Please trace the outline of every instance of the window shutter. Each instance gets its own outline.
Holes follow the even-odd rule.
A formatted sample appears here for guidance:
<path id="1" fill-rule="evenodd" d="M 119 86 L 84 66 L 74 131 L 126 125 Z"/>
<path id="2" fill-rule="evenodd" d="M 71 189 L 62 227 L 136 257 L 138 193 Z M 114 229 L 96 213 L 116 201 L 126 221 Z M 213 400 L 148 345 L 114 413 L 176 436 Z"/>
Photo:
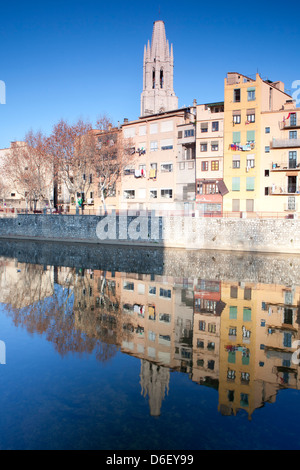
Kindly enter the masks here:
<path id="1" fill-rule="evenodd" d="M 249 191 L 254 191 L 255 187 L 255 177 L 247 177 L 246 182 L 246 190 Z"/>
<path id="2" fill-rule="evenodd" d="M 232 191 L 239 191 L 240 189 L 240 178 L 238 177 L 233 177 L 232 180 Z"/>
<path id="3" fill-rule="evenodd" d="M 249 131 L 247 131 L 247 142 L 255 142 L 255 131 L 251 130 Z"/>
<path id="4" fill-rule="evenodd" d="M 234 144 L 238 144 L 241 143 L 241 132 L 233 132 L 233 142 Z"/>

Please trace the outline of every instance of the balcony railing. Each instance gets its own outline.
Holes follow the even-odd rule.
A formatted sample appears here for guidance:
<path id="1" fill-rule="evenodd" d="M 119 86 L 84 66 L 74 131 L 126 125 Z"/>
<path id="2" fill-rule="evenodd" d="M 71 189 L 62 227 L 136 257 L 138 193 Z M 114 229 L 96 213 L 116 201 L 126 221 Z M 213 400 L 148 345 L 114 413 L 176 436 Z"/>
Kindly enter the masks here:
<path id="1" fill-rule="evenodd" d="M 300 139 L 273 139 L 272 146 L 272 148 L 295 148 L 300 147 Z"/>
<path id="2" fill-rule="evenodd" d="M 300 126 L 300 120 L 296 118 L 292 116 L 284 120 L 283 121 L 281 124 L 281 129 L 290 128 L 299 128 Z"/>
<path id="3" fill-rule="evenodd" d="M 292 160 L 288 162 L 274 163 L 272 165 L 272 170 L 270 170 L 274 172 L 278 171 L 278 172 L 295 170 L 296 171 L 300 171 L 300 163 L 296 164 L 298 163 L 294 160 Z"/>

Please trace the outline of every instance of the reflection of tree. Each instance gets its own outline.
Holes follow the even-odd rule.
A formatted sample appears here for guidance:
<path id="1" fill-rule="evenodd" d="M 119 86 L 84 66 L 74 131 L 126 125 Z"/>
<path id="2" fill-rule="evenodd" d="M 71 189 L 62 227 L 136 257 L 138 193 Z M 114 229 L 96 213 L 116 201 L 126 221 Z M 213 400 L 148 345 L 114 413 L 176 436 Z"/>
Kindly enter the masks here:
<path id="1" fill-rule="evenodd" d="M 21 326 L 31 333 L 37 333 L 45 336 L 47 340 L 54 344 L 56 350 L 62 357 L 69 353 L 90 354 L 94 353 L 98 360 L 104 362 L 109 360 L 115 356 L 123 334 L 123 318 L 120 311 L 120 302 L 106 277 L 105 273 L 100 276 L 99 289 L 94 288 L 95 281 L 94 274 L 87 270 L 64 269 L 64 272 L 57 273 L 57 268 L 45 268 L 41 266 L 27 265 L 21 265 L 16 275 L 17 288 L 10 289 L 6 296 L 6 310 L 16 326 Z"/>

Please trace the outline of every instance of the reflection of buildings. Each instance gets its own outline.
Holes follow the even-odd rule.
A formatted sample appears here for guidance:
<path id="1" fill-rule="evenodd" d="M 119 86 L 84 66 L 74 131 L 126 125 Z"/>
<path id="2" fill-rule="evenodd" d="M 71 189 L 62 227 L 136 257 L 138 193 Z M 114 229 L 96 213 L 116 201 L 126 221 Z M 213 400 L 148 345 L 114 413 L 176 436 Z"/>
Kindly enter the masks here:
<path id="1" fill-rule="evenodd" d="M 293 346 L 294 341 L 300 339 L 299 324 L 300 287 L 203 279 L 188 279 L 146 274 L 110 272 L 95 270 L 27 265 L 2 259 L 0 265 L 1 302 L 11 304 L 15 323 L 23 325 L 29 330 L 46 334 L 47 340 L 53 342 L 58 353 L 76 352 L 94 353 L 99 360 L 106 361 L 113 357 L 118 349 L 141 360 L 140 378 L 141 392 L 148 399 L 151 415 L 159 417 L 163 401 L 168 395 L 170 384 L 170 370 L 186 373 L 193 383 L 215 388 L 219 394 L 219 412 L 223 415 L 235 415 L 243 409 L 251 419 L 254 410 L 261 407 L 267 402 L 275 402 L 278 391 L 287 388 L 299 389 L 298 365 L 293 363 L 292 355 L 297 348 Z"/>
<path id="2" fill-rule="evenodd" d="M 218 387 L 219 375 L 220 337 L 220 333 L 221 315 L 224 305 L 221 299 L 221 282 L 204 280 L 200 279 L 195 287 L 194 300 L 194 324 L 193 347 L 193 380 L 198 383 L 203 384 L 209 384 Z"/>
<path id="3" fill-rule="evenodd" d="M 222 414 L 235 414 L 241 409 L 246 410 L 250 419 L 256 408 L 262 407 L 265 402 L 274 402 L 278 391 L 283 388 L 293 388 L 298 389 L 298 366 L 292 362 L 292 353 L 296 350 L 292 348 L 293 341 L 299 337 L 298 308 L 300 292 L 299 288 L 288 288 L 283 286 L 258 284 L 254 285 L 241 283 L 222 283 L 222 298 L 227 304 L 222 315 L 221 326 L 220 376 L 219 391 L 219 409 Z"/>

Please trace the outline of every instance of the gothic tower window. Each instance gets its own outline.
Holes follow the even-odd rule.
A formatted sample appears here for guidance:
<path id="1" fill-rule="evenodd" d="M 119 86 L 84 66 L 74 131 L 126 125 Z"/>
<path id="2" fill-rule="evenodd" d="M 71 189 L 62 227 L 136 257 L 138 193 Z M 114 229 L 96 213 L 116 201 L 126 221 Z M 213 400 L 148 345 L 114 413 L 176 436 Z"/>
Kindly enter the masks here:
<path id="1" fill-rule="evenodd" d="M 152 76 L 152 88 L 155 89 L 155 69 L 153 69 Z"/>
<path id="2" fill-rule="evenodd" d="M 163 69 L 161 69 L 160 72 L 160 88 L 162 89 L 164 86 L 164 76 Z"/>

